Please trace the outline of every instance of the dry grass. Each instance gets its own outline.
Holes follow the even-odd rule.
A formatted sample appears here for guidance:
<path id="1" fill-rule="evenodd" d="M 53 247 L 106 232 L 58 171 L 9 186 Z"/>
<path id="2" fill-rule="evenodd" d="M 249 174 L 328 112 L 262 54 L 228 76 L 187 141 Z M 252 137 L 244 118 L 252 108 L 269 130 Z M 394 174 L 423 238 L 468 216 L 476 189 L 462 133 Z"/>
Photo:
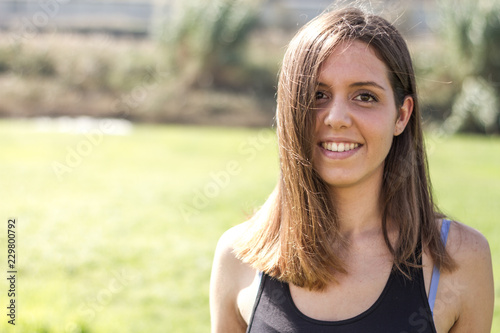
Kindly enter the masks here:
<path id="1" fill-rule="evenodd" d="M 238 125 L 270 125 L 274 109 L 274 80 L 279 62 L 274 57 L 281 49 L 266 59 L 256 48 L 269 49 L 269 44 L 252 38 L 252 55 L 256 55 L 254 63 L 249 63 L 247 69 L 231 68 L 219 73 L 219 77 L 210 77 L 196 88 L 185 86 L 184 78 L 176 76 L 169 67 L 169 51 L 150 40 L 116 38 L 106 35 L 43 34 L 16 44 L 8 34 L 0 34 L 0 116 L 19 117 L 70 115 L 87 115 L 101 117 L 122 117 L 140 121 L 167 121 L 171 122 Z M 235 83 L 222 87 L 216 85 L 219 78 Z"/>

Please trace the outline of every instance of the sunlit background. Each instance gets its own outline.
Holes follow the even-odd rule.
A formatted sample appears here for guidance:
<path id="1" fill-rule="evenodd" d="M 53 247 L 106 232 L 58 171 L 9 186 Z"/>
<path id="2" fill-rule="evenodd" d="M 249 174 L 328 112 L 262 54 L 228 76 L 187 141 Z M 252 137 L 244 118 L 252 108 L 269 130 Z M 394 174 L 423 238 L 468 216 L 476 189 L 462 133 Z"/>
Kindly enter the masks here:
<path id="1" fill-rule="evenodd" d="M 278 178 L 277 151 L 273 128 L 277 74 L 287 42 L 300 27 L 335 2 L 315 0 L 222 0 L 206 1 L 128 0 L 100 1 L 72 0 L 0 1 L 0 209 L 0 270 L 7 275 L 7 219 L 17 218 L 17 243 L 16 326 L 8 324 L 8 280 L 0 278 L 0 332 L 209 332 L 208 289 L 212 257 L 218 237 L 224 230 L 245 220 L 267 197 Z M 445 213 L 481 231 L 489 240 L 493 255 L 497 304 L 492 332 L 500 332 L 500 136 L 500 0 L 480 0 L 402 1 L 362 1 L 362 6 L 391 20 L 407 39 L 414 59 L 425 125 L 432 180 L 439 205 Z"/>

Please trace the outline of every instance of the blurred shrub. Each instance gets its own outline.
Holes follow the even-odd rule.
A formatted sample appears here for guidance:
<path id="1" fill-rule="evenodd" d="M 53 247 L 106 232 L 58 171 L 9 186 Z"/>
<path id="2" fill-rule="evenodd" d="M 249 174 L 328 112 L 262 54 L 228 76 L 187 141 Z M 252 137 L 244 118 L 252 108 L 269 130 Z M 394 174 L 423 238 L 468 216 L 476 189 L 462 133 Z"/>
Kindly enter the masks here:
<path id="1" fill-rule="evenodd" d="M 477 131 L 485 133 L 500 132 L 500 1 L 482 0 L 473 1 L 467 0 L 441 0 L 440 5 L 442 20 L 441 25 L 445 43 L 444 48 L 445 55 L 444 59 L 450 64 L 447 68 L 449 77 L 454 81 L 461 82 L 461 87 L 452 106 L 451 114 L 443 124 L 444 129 L 448 132 L 465 131 Z"/>
<path id="2" fill-rule="evenodd" d="M 67 59 L 67 61 L 59 66 L 59 76 L 62 82 L 63 82 L 69 86 L 82 91 L 82 92 L 100 90 L 102 91 L 111 90 L 110 83 L 110 75 L 113 66 L 111 60 L 95 54 L 94 56 L 86 57 L 85 56 Z"/>
<path id="3" fill-rule="evenodd" d="M 140 121 L 162 121 L 205 124 L 252 126 L 271 126 L 275 105 L 274 100 L 277 66 L 282 54 L 282 42 L 269 32 L 258 29 L 259 1 L 243 0 L 218 0 L 212 1 L 189 0 L 175 2 L 178 7 L 173 8 L 168 16 L 157 26 L 154 40 L 121 38 L 106 35 L 40 34 L 36 38 L 24 40 L 16 46 L 11 43 L 8 34 L 0 34 L 0 86 L 7 87 L 0 92 L 0 115 L 17 116 L 86 115 L 106 117 L 123 117 Z"/>
<path id="4" fill-rule="evenodd" d="M 161 24 L 157 37 L 164 49 L 173 74 L 182 79 L 181 83 L 187 87 L 196 87 L 217 86 L 229 88 L 239 84 L 248 76 L 245 72 L 245 48 L 250 34 L 257 24 L 259 1 L 241 0 L 217 0 L 213 1 L 193 0 L 187 0 L 178 7 L 170 19 Z"/>
<path id="5" fill-rule="evenodd" d="M 274 58 L 263 44 L 257 45 L 261 39 L 258 29 L 258 17 L 261 1 L 243 0 L 217 0 L 211 1 L 195 0 L 175 1 L 176 6 L 170 9 L 171 15 L 165 17 L 155 28 L 154 35 L 166 62 L 165 70 L 169 76 L 164 79 L 165 89 L 151 91 L 152 98 L 145 103 L 143 117 L 161 119 L 180 122 L 230 124 L 253 126 L 258 125 L 271 125 L 274 111 L 274 102 L 276 70 L 270 68 L 260 59 L 256 60 L 254 47 L 266 53 L 266 58 Z"/>
<path id="6" fill-rule="evenodd" d="M 0 70 L 5 72 L 10 71 L 19 76 L 36 77 L 49 77 L 55 75 L 56 71 L 54 60 L 51 55 L 47 50 L 28 50 L 21 44 L 15 44 L 10 47 L 0 50 Z"/>
<path id="7" fill-rule="evenodd" d="M 73 116 L 84 115 L 100 117 L 124 117 L 136 121 L 167 122 L 248 126 L 266 126 L 271 124 L 275 106 L 273 85 L 276 71 L 268 69 L 266 64 L 278 61 L 265 58 L 282 52 L 269 41 L 268 35 L 253 34 L 251 40 L 251 52 L 246 54 L 252 61 L 242 60 L 243 66 L 223 67 L 216 73 L 218 81 L 232 82 L 233 86 L 210 85 L 184 86 L 183 70 L 171 70 L 164 54 L 156 41 L 109 37 L 97 35 L 55 34 L 39 34 L 36 39 L 27 40 L 17 46 L 11 43 L 8 35 L 0 34 L 0 116 L 18 116 L 22 117 L 45 116 Z"/>
<path id="8" fill-rule="evenodd" d="M 10 49 L 0 47 L 0 74 L 3 73 L 8 72 L 10 69 L 11 68 L 10 61 L 13 56 L 13 55 Z"/>

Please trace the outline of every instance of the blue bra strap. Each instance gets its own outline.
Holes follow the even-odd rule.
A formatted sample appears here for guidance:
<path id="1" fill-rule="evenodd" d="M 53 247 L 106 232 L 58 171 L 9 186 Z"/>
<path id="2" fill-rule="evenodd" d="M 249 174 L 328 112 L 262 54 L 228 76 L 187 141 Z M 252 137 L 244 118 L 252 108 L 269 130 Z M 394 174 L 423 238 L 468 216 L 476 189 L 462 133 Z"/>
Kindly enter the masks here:
<path id="1" fill-rule="evenodd" d="M 439 269 L 435 266 L 434 265 L 433 269 L 428 299 L 431 311 L 432 313 L 434 309 L 434 308 L 437 291 L 440 277 L 440 273 Z M 441 232 L 441 238 L 444 245 L 446 246 L 447 239 L 450 225 L 450 220 L 446 219 L 443 219 L 442 223 Z"/>

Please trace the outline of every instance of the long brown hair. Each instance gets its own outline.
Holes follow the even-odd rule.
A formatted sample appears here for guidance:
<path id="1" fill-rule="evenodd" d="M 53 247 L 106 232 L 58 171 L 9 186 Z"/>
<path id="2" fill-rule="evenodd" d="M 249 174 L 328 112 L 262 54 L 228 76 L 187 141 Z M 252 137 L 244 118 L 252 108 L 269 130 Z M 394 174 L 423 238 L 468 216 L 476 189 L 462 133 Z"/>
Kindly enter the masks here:
<path id="1" fill-rule="evenodd" d="M 379 16 L 367 14 L 353 7 L 324 13 L 304 26 L 291 41 L 285 54 L 279 78 L 276 119 L 281 175 L 276 188 L 264 205 L 249 223 L 250 228 L 236 244 L 235 252 L 239 258 L 267 274 L 284 281 L 313 290 L 323 290 L 336 272 L 347 272 L 338 254 L 345 244 L 340 233 L 335 208 L 329 195 L 328 186 L 315 171 L 312 162 L 314 120 L 314 99 L 319 67 L 341 42 L 358 40 L 370 45 L 382 61 L 386 64 L 397 107 L 401 106 L 406 96 L 412 96 L 414 103 L 414 109 L 408 124 L 403 133 L 395 137 L 391 148 L 385 160 L 381 200 L 382 210 L 382 229 L 387 246 L 394 257 L 394 267 L 404 272 L 416 263 L 418 241 L 429 252 L 436 266 L 448 270 L 453 269 L 454 263 L 442 244 L 436 221 L 440 216 L 433 202 L 423 138 L 413 65 L 406 43 L 397 30 L 387 21 Z M 399 237 L 393 245 L 388 239 L 388 220 L 395 224 Z"/>

